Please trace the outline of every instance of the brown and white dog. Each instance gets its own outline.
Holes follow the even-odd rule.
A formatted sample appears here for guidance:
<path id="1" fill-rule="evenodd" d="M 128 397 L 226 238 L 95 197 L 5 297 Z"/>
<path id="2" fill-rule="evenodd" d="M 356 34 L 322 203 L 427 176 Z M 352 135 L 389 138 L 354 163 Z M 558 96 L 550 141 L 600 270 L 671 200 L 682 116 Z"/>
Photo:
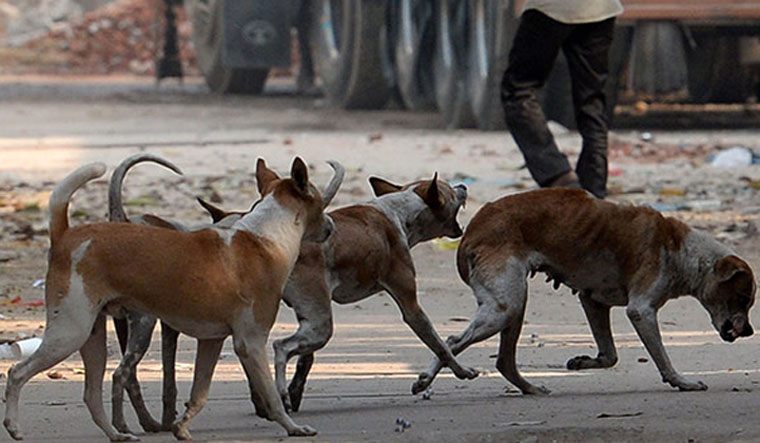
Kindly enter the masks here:
<path id="1" fill-rule="evenodd" d="M 194 381 L 186 411 L 173 427 L 174 436 L 181 439 L 191 438 L 186 425 L 205 405 L 213 372 L 225 338 L 232 334 L 235 350 L 245 370 L 252 391 L 257 395 L 269 418 L 283 426 L 290 435 L 313 435 L 317 432 L 307 426 L 298 425 L 286 414 L 269 372 L 265 345 L 277 313 L 283 288 L 298 256 L 302 239 L 324 242 L 334 228 L 332 220 L 323 213 L 324 203 L 318 191 L 308 180 L 308 169 L 301 159 L 295 158 L 289 179 L 281 179 L 259 159 L 255 176 L 263 190 L 261 199 L 252 211 L 235 222 L 230 229 L 210 228 L 195 232 L 178 232 L 173 230 L 122 223 L 101 223 L 69 228 L 67 211 L 71 195 L 85 183 L 104 174 L 105 166 L 101 163 L 89 164 L 78 169 L 55 188 L 50 199 L 50 229 L 51 245 L 46 286 L 47 321 L 43 342 L 35 353 L 10 369 L 6 389 L 6 414 L 4 425 L 14 439 L 21 438 L 18 426 L 18 404 L 21 387 L 34 375 L 54 365 L 79 349 L 85 366 L 85 402 L 95 422 L 112 441 L 135 440 L 135 436 L 117 432 L 107 420 L 102 401 L 102 384 L 106 361 L 104 312 L 120 311 L 122 307 L 156 315 L 176 329 L 198 339 Z"/>
<path id="2" fill-rule="evenodd" d="M 437 180 L 437 175 L 431 180 L 415 181 L 402 187 L 376 177 L 370 177 L 370 183 L 377 198 L 367 203 L 349 206 L 329 212 L 336 225 L 335 233 L 324 243 L 304 242 L 298 259 L 283 293 L 283 300 L 295 310 L 299 323 L 299 329 L 292 335 L 274 342 L 276 386 L 287 409 L 299 410 L 307 376 L 314 360 L 314 353 L 326 345 L 333 332 L 331 301 L 341 304 L 357 302 L 384 290 L 390 294 L 401 310 L 404 320 L 424 343 L 460 378 L 471 379 L 477 376 L 477 371 L 460 365 L 435 331 L 431 322 L 418 303 L 414 267 L 410 250 L 417 243 L 444 236 L 457 239 L 463 233 L 457 221 L 458 210 L 465 204 L 467 194 L 465 185 L 452 186 Z M 243 214 L 225 211 L 199 199 L 217 224 Z M 299 356 L 296 372 L 290 385 L 286 386 L 286 362 L 294 356 Z"/>
<path id="3" fill-rule="evenodd" d="M 685 378 L 674 369 L 664 349 L 657 320 L 657 312 L 668 300 L 684 295 L 693 295 L 708 312 L 714 327 L 725 342 L 752 335 L 748 312 L 755 299 L 755 279 L 750 266 L 732 251 L 706 234 L 648 208 L 614 204 L 594 198 L 584 191 L 565 189 L 545 189 L 509 196 L 485 205 L 470 222 L 458 250 L 457 263 L 460 276 L 472 289 L 478 303 L 474 319 L 460 335 L 449 337 L 447 342 L 455 355 L 475 343 L 500 333 L 500 345 L 496 368 L 525 394 L 547 393 L 547 389 L 532 385 L 519 374 L 515 361 L 515 352 L 523 321 L 527 292 L 526 276 L 536 272 L 544 272 L 555 281 L 555 289 L 561 282 L 580 293 L 580 299 L 598 347 L 598 357 L 578 356 L 566 362 L 568 369 L 608 368 L 616 364 L 617 354 L 611 333 L 609 313 L 611 306 L 627 306 L 626 313 L 661 374 L 663 381 L 682 390 L 705 390 L 706 384 Z M 427 371 L 421 374 L 414 387 L 420 392 L 430 384 L 441 367 L 439 361 L 433 361 Z"/>

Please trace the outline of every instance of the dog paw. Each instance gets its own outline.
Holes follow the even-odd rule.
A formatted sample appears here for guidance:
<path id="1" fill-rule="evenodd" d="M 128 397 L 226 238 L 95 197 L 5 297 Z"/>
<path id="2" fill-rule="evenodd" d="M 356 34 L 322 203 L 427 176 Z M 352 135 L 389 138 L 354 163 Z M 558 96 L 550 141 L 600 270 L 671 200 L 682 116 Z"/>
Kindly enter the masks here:
<path id="1" fill-rule="evenodd" d="M 313 436 L 317 434 L 317 431 L 313 428 L 304 424 L 303 426 L 296 426 L 292 429 L 288 431 L 288 436 Z"/>
<path id="2" fill-rule="evenodd" d="M 130 433 L 122 433 L 120 432 L 116 434 L 109 440 L 115 442 L 136 441 L 140 441 L 140 439 Z"/>
<path id="3" fill-rule="evenodd" d="M 7 431 L 14 440 L 23 440 L 23 436 L 19 429 L 18 429 L 17 425 L 11 423 L 9 419 L 5 419 L 3 423 Z"/>
<path id="4" fill-rule="evenodd" d="M 150 433 L 159 433 L 162 429 L 162 424 L 155 420 L 151 418 L 144 418 L 146 419 L 140 420 L 140 424 L 144 431 Z M 130 433 L 129 431 L 122 431 L 119 429 L 121 432 Z"/>
<path id="5" fill-rule="evenodd" d="M 462 379 L 471 380 L 478 377 L 479 373 L 478 369 L 468 367 L 460 368 L 459 372 L 455 372 L 456 378 Z"/>
<path id="6" fill-rule="evenodd" d="M 688 381 L 684 380 L 679 382 L 679 383 L 673 386 L 677 387 L 681 391 L 704 391 L 708 389 L 707 385 L 700 381 Z"/>
<path id="7" fill-rule="evenodd" d="M 551 394 L 551 390 L 550 390 L 544 386 L 529 385 L 520 391 L 525 395 L 547 396 L 547 395 Z"/>
<path id="8" fill-rule="evenodd" d="M 433 378 L 429 374 L 425 373 L 421 373 L 418 377 L 418 380 L 414 382 L 411 388 L 412 395 L 415 395 L 426 390 L 432 382 Z"/>
<path id="9" fill-rule="evenodd" d="M 119 432 L 123 434 L 130 434 L 132 433 L 125 422 L 118 422 L 114 421 L 112 424 L 115 429 Z"/>
<path id="10" fill-rule="evenodd" d="M 192 436 L 191 435 L 185 426 L 177 424 L 172 426 L 172 432 L 177 440 L 191 440 Z"/>
<path id="11" fill-rule="evenodd" d="M 567 361 L 566 366 L 568 370 L 580 370 L 595 367 L 596 359 L 586 355 L 577 356 Z"/>

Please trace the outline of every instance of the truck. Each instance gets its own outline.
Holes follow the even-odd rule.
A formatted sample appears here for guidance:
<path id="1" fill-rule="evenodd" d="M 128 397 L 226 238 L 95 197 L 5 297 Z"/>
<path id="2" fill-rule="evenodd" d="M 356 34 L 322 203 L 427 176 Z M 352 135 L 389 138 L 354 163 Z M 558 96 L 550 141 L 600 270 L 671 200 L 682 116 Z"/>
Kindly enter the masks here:
<path id="1" fill-rule="evenodd" d="M 437 110 L 447 128 L 503 129 L 505 125 L 500 102 L 500 83 L 524 0 L 185 0 L 193 25 L 193 39 L 201 72 L 212 92 L 260 94 L 270 69 L 291 65 L 292 29 L 299 28 L 300 57 L 313 65 L 329 103 L 347 109 L 382 109 L 392 102 L 408 110 Z M 619 100 L 669 101 L 691 103 L 742 103 L 756 101 L 760 55 L 760 0 L 622 0 L 625 11 L 618 19 L 610 55 L 610 76 L 607 88 L 609 113 Z M 574 128 L 567 63 L 560 56 L 540 98 L 546 117 Z"/>

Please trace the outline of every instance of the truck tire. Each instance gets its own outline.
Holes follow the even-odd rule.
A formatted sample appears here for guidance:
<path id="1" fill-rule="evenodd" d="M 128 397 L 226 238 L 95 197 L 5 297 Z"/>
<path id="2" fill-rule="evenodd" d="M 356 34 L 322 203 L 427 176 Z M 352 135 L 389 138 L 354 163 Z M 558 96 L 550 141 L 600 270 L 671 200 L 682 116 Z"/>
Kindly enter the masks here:
<path id="1" fill-rule="evenodd" d="M 690 100 L 696 103 L 743 103 L 752 95 L 753 77 L 750 69 L 741 65 L 739 58 L 738 36 L 732 35 L 720 35 L 714 30 L 710 32 L 700 33 L 693 36 L 697 46 L 688 52 L 688 84 Z M 711 63 L 704 63 L 708 59 Z"/>
<path id="2" fill-rule="evenodd" d="M 668 94 L 681 91 L 687 89 L 687 66 L 682 31 L 677 23 L 668 21 L 640 21 L 635 27 L 633 39 L 633 62 L 631 69 L 633 80 L 633 87 L 635 92 L 651 95 Z"/>
<path id="3" fill-rule="evenodd" d="M 223 9 L 224 4 L 223 0 L 190 0 L 189 4 L 193 30 L 192 35 L 193 42 L 199 67 L 209 88 L 216 93 L 245 94 L 259 94 L 263 90 L 269 70 L 268 68 L 230 68 L 224 66 L 222 57 L 224 42 L 223 28 L 224 24 Z"/>
<path id="4" fill-rule="evenodd" d="M 394 77 L 388 49 L 388 31 L 386 21 L 388 4 L 383 0 L 313 0 L 312 6 L 313 22 L 311 42 L 317 70 L 328 98 L 333 103 L 347 109 L 378 109 L 384 107 L 390 98 L 394 84 Z"/>
<path id="5" fill-rule="evenodd" d="M 467 89 L 477 127 L 482 130 L 497 130 L 506 128 L 500 96 L 500 84 L 506 65 L 511 37 L 514 32 L 514 23 L 511 12 L 504 4 L 504 0 L 470 0 L 468 15 L 468 62 Z"/>
<path id="6" fill-rule="evenodd" d="M 433 51 L 429 50 L 434 46 L 435 42 L 433 23 L 433 4 L 428 0 L 395 0 L 390 18 L 390 22 L 395 28 L 393 43 L 396 84 L 403 103 L 406 108 L 412 110 L 431 110 L 435 108 L 435 94 L 431 67 Z"/>
<path id="7" fill-rule="evenodd" d="M 433 76 L 437 106 L 447 128 L 451 129 L 475 127 L 475 122 L 466 87 L 467 35 L 467 7 L 468 0 L 436 0 L 434 21 L 436 29 L 436 42 L 433 60 Z"/>

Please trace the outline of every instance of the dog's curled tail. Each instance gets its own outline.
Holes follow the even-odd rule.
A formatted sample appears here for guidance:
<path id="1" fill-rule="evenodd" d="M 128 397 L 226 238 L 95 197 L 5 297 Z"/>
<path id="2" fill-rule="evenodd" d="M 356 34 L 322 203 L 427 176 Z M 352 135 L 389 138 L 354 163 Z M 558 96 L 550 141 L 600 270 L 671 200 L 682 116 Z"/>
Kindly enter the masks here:
<path id="1" fill-rule="evenodd" d="M 60 238 L 69 227 L 68 218 L 68 208 L 69 202 L 74 192 L 86 183 L 103 175 L 106 171 L 106 165 L 100 162 L 96 162 L 82 166 L 69 175 L 54 188 L 49 200 L 50 222 L 49 228 L 51 244 L 51 248 Z"/>
<path id="2" fill-rule="evenodd" d="M 139 163 L 149 161 L 164 166 L 179 175 L 183 174 L 181 170 L 175 165 L 169 161 L 160 157 L 151 154 L 141 153 L 126 158 L 113 172 L 109 186 L 108 197 L 108 219 L 112 222 L 127 222 L 128 218 L 124 210 L 122 202 L 122 191 L 123 181 L 126 174 L 131 167 Z"/>

